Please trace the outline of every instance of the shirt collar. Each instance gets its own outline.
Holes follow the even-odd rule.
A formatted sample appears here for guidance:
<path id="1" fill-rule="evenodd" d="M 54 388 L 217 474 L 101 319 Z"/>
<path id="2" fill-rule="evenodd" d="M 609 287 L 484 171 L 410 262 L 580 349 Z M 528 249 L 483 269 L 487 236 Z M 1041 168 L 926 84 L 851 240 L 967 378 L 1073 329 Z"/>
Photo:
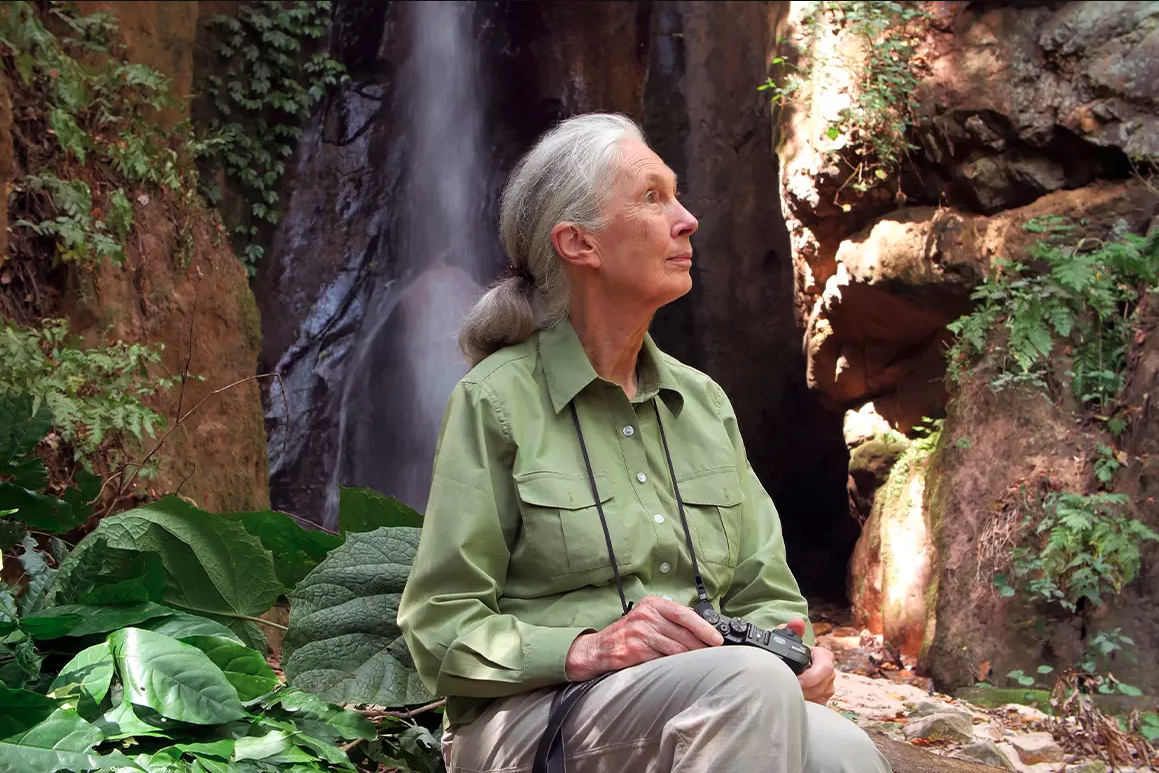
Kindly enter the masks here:
<path id="1" fill-rule="evenodd" d="M 593 381 L 600 380 L 585 352 L 570 320 L 565 319 L 552 328 L 539 331 L 538 337 L 539 354 L 553 407 L 557 414 L 564 409 L 572 399 Z M 683 404 L 683 396 L 662 353 L 654 342 L 650 334 L 646 333 L 640 355 L 640 382 L 637 395 L 633 402 L 641 402 L 659 395 L 674 414 L 679 414 Z"/>

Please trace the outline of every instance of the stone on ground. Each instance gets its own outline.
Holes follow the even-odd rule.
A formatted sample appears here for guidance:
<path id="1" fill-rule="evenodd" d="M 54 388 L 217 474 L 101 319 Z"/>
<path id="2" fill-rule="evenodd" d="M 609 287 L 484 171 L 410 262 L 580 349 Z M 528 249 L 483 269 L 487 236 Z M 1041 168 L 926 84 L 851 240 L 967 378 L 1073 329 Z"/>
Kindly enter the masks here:
<path id="1" fill-rule="evenodd" d="M 974 740 L 972 723 L 969 718 L 958 712 L 941 712 L 911 721 L 905 728 L 905 735 L 908 740 L 919 738 L 930 741 L 946 740 L 961 743 L 970 743 Z"/>
<path id="2" fill-rule="evenodd" d="M 992 766 L 1015 770 L 1014 766 L 993 741 L 977 741 L 959 750 L 950 756 L 957 758 L 969 760 Z"/>
<path id="3" fill-rule="evenodd" d="M 1055 741 L 1050 733 L 1040 732 L 1011 737 L 1010 744 L 1015 748 L 1021 761 L 1027 765 L 1034 765 L 1042 763 L 1061 763 L 1064 759 L 1064 752 Z"/>

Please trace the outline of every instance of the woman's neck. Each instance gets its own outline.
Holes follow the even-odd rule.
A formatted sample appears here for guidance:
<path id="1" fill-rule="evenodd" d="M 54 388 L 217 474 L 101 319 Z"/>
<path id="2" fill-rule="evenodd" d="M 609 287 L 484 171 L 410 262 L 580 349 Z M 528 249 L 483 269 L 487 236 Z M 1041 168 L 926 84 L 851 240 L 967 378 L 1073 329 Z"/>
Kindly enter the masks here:
<path id="1" fill-rule="evenodd" d="M 600 377 L 620 385 L 629 398 L 635 397 L 638 387 L 636 376 L 637 359 L 651 320 L 650 316 L 607 313 L 595 313 L 591 310 L 572 308 L 570 320 L 593 367 Z"/>

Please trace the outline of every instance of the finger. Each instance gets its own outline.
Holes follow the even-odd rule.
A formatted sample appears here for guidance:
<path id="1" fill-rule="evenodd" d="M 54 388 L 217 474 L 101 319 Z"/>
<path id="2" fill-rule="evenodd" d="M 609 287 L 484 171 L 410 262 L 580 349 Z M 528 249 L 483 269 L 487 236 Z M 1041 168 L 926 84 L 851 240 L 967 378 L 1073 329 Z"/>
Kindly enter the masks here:
<path id="1" fill-rule="evenodd" d="M 652 626 L 646 636 L 646 640 L 652 646 L 665 654 L 676 654 L 687 651 L 704 648 L 708 645 L 699 638 L 692 632 L 680 625 L 663 618 Z"/>
<path id="2" fill-rule="evenodd" d="M 662 600 L 656 608 L 667 620 L 691 632 L 704 643 L 711 646 L 717 646 L 723 644 L 723 636 L 718 631 L 691 608 L 670 601 Z"/>
<path id="3" fill-rule="evenodd" d="M 805 634 L 806 624 L 802 618 L 793 618 L 787 623 L 787 627 L 791 629 L 796 634 L 798 638 L 803 638 Z"/>

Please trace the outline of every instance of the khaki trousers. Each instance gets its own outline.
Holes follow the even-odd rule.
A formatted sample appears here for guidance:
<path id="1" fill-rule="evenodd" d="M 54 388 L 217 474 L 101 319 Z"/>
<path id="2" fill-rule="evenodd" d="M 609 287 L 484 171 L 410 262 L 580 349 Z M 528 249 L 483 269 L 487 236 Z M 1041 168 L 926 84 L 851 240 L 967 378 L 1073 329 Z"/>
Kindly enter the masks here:
<path id="1" fill-rule="evenodd" d="M 716 647 L 670 656 L 620 671 L 595 686 L 573 711 L 565 727 L 568 773 L 732 773 L 892 773 L 889 765 L 863 731 L 835 711 L 804 701 L 796 676 L 774 655 L 750 647 Z M 443 741 L 450 773 L 526 773 L 530 767 L 557 688 L 545 688 L 494 701 L 476 721 L 450 730 Z"/>

